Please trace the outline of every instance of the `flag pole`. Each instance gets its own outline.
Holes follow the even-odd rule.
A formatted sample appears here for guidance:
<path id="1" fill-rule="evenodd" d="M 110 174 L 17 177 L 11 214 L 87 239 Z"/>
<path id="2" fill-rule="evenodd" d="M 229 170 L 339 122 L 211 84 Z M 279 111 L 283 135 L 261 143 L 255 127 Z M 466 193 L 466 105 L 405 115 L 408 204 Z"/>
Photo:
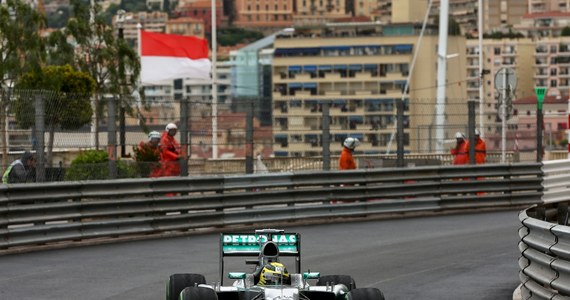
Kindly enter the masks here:
<path id="1" fill-rule="evenodd" d="M 217 45 L 216 4 L 216 0 L 211 0 L 211 29 L 212 51 L 212 85 L 211 89 L 212 99 L 212 159 L 218 159 L 218 150 L 217 133 L 218 129 L 217 114 L 217 78 L 216 74 L 217 54 Z"/>

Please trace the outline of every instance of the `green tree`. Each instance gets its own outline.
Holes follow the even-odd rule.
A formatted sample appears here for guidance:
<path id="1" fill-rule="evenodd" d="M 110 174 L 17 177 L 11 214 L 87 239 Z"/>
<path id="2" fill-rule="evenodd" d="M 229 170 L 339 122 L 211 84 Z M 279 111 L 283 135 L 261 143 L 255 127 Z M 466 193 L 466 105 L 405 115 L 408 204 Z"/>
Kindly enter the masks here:
<path id="1" fill-rule="evenodd" d="M 456 36 L 461 35 L 461 28 L 458 22 L 453 18 L 449 17 L 448 20 L 448 35 L 451 36 Z M 438 15 L 434 18 L 433 23 L 434 24 L 437 26 L 439 25 L 439 15 Z"/>
<path id="2" fill-rule="evenodd" d="M 121 3 L 120 8 L 130 12 L 142 12 L 147 11 L 146 1 L 132 0 L 122 0 Z"/>
<path id="3" fill-rule="evenodd" d="M 138 54 L 122 39 L 116 38 L 117 30 L 107 24 L 100 5 L 90 6 L 82 5 L 80 0 L 71 0 L 73 11 L 73 16 L 68 22 L 66 28 L 66 34 L 70 35 L 77 43 L 78 48 L 75 52 L 73 65 L 77 66 L 79 70 L 89 73 L 96 83 L 94 102 L 95 112 L 95 140 L 96 148 L 99 149 L 99 141 L 98 137 L 100 120 L 103 114 L 103 104 L 100 100 L 103 94 L 119 95 L 120 103 L 130 115 L 134 115 L 132 108 L 134 100 L 131 96 L 136 88 L 136 84 L 140 73 L 140 60 Z"/>
<path id="4" fill-rule="evenodd" d="M 247 30 L 242 28 L 232 27 L 224 28 L 218 30 L 217 40 L 219 45 L 224 46 L 231 46 L 235 45 L 239 43 L 243 43 L 252 42 L 260 39 L 264 37 L 262 32 Z"/>
<path id="5" fill-rule="evenodd" d="M 57 10 L 52 12 L 47 15 L 47 26 L 50 28 L 60 28 L 64 27 L 69 17 L 69 8 L 66 6 L 61 6 L 57 8 Z"/>
<path id="6" fill-rule="evenodd" d="M 42 64 L 44 59 L 44 49 L 43 40 L 40 35 L 40 30 L 45 27 L 45 19 L 39 14 L 28 4 L 22 0 L 6 0 L 0 6 L 0 112 L 6 111 L 9 103 L 9 93 L 8 89 L 22 73 L 31 70 L 38 70 Z M 2 160 L 3 166 L 7 166 L 8 162 L 6 124 L 5 113 L 0 113 L 0 143 L 2 146 Z"/>
<path id="7" fill-rule="evenodd" d="M 48 66 L 37 71 L 33 71 L 25 74 L 17 81 L 17 89 L 27 89 L 44 90 L 48 93 L 43 94 L 45 100 L 44 104 L 45 114 L 45 126 L 49 133 L 49 139 L 47 145 L 46 163 L 51 164 L 52 153 L 54 140 L 54 133 L 56 128 L 67 129 L 72 130 L 77 129 L 91 122 L 92 112 L 90 98 L 95 89 L 95 82 L 88 73 L 76 71 L 69 65 L 63 66 Z M 23 128 L 29 128 L 35 125 L 35 115 L 28 112 L 34 112 L 34 99 L 31 97 L 19 97 L 14 104 L 13 109 L 18 124 Z"/>
<path id="8" fill-rule="evenodd" d="M 561 32 L 561 36 L 570 36 L 570 28 L 569 26 L 565 26 L 562 30 Z"/>

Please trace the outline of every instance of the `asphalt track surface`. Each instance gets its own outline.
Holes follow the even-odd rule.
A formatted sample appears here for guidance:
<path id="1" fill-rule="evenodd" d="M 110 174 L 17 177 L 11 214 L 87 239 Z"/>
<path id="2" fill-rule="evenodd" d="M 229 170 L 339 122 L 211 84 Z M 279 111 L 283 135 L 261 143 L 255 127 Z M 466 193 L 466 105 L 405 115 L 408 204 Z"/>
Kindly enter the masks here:
<path id="1" fill-rule="evenodd" d="M 512 294 L 518 285 L 518 229 L 521 225 L 517 217 L 517 210 L 471 214 L 466 214 L 319 225 L 285 228 L 302 233 L 302 269 L 325 274 L 347 274 L 353 276 L 358 287 L 376 287 L 382 290 L 387 300 L 404 299 L 491 299 L 495 300 L 512 299 Z M 171 273 L 203 273 L 209 283 L 218 280 L 219 234 L 206 234 L 176 238 L 152 240 L 0 256 L 0 300 L 53 299 L 61 300 L 144 299 L 163 299 L 166 280 Z M 226 271 L 248 271 L 252 268 L 240 258 L 230 258 Z M 291 270 L 294 264 L 284 261 Z"/>

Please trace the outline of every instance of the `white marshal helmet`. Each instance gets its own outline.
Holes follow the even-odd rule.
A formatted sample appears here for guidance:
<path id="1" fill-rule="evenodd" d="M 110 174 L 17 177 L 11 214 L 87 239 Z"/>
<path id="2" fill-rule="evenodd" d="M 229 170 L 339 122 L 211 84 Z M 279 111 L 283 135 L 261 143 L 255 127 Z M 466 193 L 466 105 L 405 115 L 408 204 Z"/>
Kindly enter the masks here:
<path id="1" fill-rule="evenodd" d="M 359 147 L 360 142 L 357 138 L 351 137 L 347 137 L 349 138 L 346 138 L 343 144 L 344 146 L 345 147 L 349 149 L 355 149 L 358 145 Z"/>
<path id="2" fill-rule="evenodd" d="M 149 140 L 152 139 L 160 139 L 161 136 L 159 132 L 155 131 L 151 131 L 148 136 Z"/>
<path id="3" fill-rule="evenodd" d="M 479 129 L 475 129 L 474 133 L 475 135 L 476 136 L 480 136 L 480 132 Z"/>
<path id="4" fill-rule="evenodd" d="M 172 123 L 169 123 L 168 125 L 167 123 L 166 130 L 167 131 L 174 129 L 178 129 L 177 128 L 176 124 Z"/>
<path id="5" fill-rule="evenodd" d="M 456 132 L 455 137 L 457 139 L 465 139 L 465 135 L 464 134 L 460 132 Z"/>

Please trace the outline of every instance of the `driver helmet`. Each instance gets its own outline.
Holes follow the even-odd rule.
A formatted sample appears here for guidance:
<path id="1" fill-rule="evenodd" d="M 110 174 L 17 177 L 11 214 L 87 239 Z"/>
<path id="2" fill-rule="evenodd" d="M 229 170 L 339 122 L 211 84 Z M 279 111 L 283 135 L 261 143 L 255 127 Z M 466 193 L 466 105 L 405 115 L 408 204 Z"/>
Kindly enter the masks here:
<path id="1" fill-rule="evenodd" d="M 278 262 L 272 262 L 265 265 L 262 270 L 260 274 L 259 285 L 263 286 L 280 285 L 284 285 L 290 284 L 291 280 L 290 281 L 290 276 L 286 268 L 282 263 Z"/>
<path id="2" fill-rule="evenodd" d="M 344 146 L 345 147 L 352 150 L 356 148 L 360 143 L 358 139 L 357 138 L 349 137 L 347 138 L 346 138 L 343 144 Z"/>

